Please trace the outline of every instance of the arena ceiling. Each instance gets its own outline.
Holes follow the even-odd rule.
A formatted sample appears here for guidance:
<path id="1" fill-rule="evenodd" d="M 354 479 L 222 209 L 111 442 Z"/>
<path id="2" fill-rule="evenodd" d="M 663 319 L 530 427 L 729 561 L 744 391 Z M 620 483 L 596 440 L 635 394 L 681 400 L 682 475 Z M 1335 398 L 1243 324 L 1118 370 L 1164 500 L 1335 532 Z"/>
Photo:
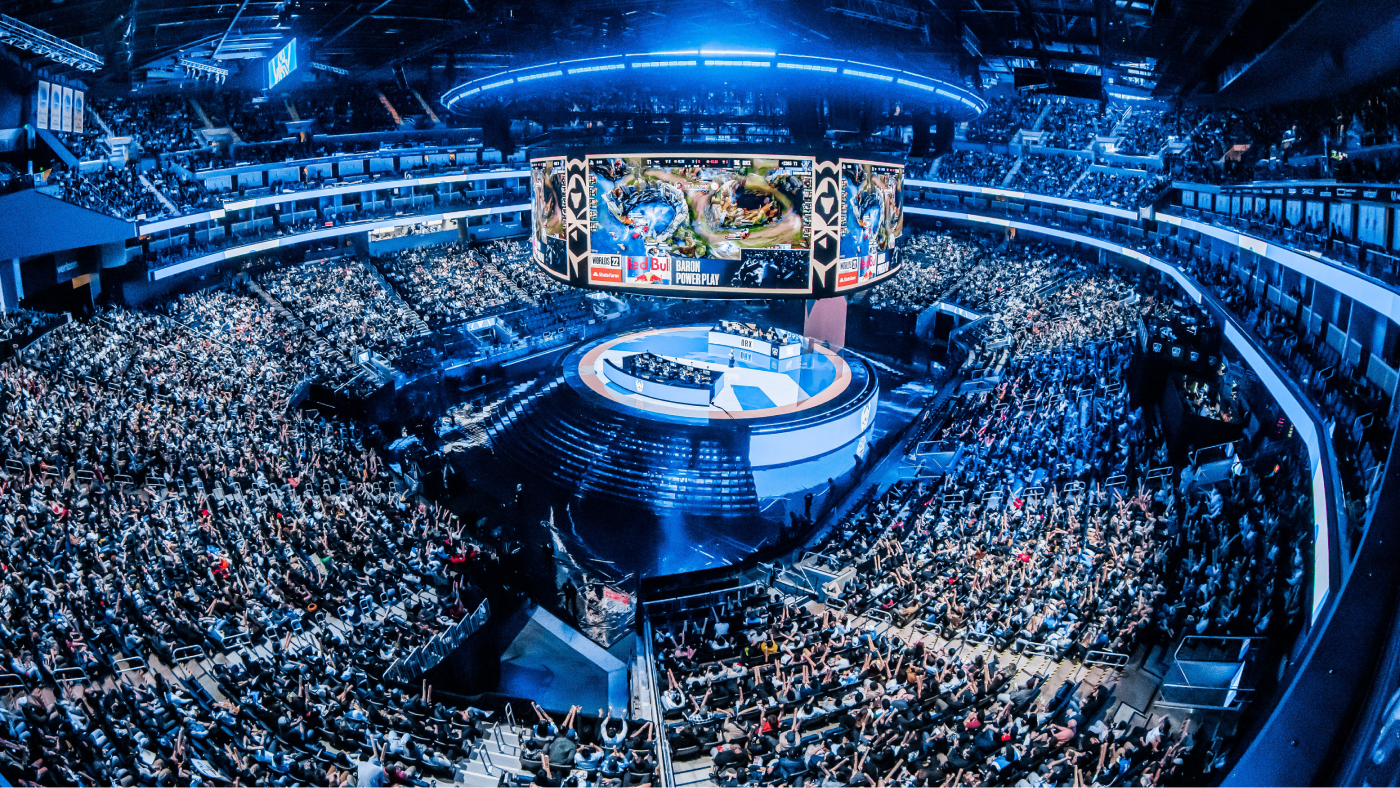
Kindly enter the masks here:
<path id="1" fill-rule="evenodd" d="M 1222 47 L 1248 18 L 1251 0 L 744 0 L 581 0 L 222 0 L 10 0 L 7 14 L 105 57 L 106 67 L 84 79 L 97 85 L 141 85 L 154 75 L 171 82 L 185 78 L 172 65 L 181 60 L 236 67 L 270 55 L 279 41 L 295 36 L 318 62 L 366 79 L 386 79 L 396 67 L 440 83 L 455 83 L 500 70 L 586 52 L 648 51 L 678 46 L 743 45 L 790 51 L 836 50 L 846 53 L 868 52 L 924 72 L 949 74 L 986 83 L 999 81 L 1049 85 L 1052 91 L 1070 92 L 1100 77 L 1106 90 L 1167 97 L 1216 80 L 1210 71 L 1232 60 Z M 1265 11 L 1275 23 L 1299 17 L 1312 5 L 1306 0 L 1278 0 Z"/>

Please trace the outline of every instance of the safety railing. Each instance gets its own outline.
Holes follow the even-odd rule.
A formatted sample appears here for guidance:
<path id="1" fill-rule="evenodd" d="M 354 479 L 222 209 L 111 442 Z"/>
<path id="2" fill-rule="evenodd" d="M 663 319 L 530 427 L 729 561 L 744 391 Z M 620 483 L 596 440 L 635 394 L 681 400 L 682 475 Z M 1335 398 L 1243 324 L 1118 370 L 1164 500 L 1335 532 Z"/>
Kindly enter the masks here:
<path id="1" fill-rule="evenodd" d="M 644 619 L 643 630 L 642 654 L 646 672 L 646 680 L 650 714 L 645 718 L 656 732 L 658 775 L 660 788 L 673 788 L 676 783 L 669 743 L 663 718 L 659 684 L 653 652 L 653 638 L 650 622 Z"/>
<path id="2" fill-rule="evenodd" d="M 1083 661 L 1083 664 L 1090 665 L 1102 665 L 1110 667 L 1119 668 L 1125 667 L 1128 663 L 1130 659 L 1129 655 L 1123 653 L 1099 650 L 1088 651 Z"/>
<path id="3" fill-rule="evenodd" d="M 88 674 L 84 669 L 77 667 L 70 667 L 56 670 L 54 676 L 57 683 L 64 684 L 87 682 L 89 678 Z"/>
<path id="4" fill-rule="evenodd" d="M 128 657 L 113 660 L 114 672 L 120 676 L 124 676 L 130 673 L 147 670 L 148 666 L 145 660 L 140 657 Z"/>

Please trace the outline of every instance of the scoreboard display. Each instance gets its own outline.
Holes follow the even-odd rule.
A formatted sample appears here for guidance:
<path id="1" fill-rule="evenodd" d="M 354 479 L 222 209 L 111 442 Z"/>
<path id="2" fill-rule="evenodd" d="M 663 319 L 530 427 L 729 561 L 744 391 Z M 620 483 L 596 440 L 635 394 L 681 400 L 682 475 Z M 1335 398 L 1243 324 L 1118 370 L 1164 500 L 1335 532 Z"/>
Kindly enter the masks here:
<path id="1" fill-rule="evenodd" d="M 660 153 L 626 153 L 544 157 L 532 159 L 532 246 L 536 262 L 550 274 L 590 288 L 684 297 L 761 299 L 817 296 L 869 287 L 895 271 L 894 244 L 902 230 L 902 165 L 876 162 L 823 162 L 811 155 Z M 846 255 L 849 234 L 855 278 L 837 280 L 838 254 Z M 860 192 L 852 198 L 844 190 L 848 165 Z"/>

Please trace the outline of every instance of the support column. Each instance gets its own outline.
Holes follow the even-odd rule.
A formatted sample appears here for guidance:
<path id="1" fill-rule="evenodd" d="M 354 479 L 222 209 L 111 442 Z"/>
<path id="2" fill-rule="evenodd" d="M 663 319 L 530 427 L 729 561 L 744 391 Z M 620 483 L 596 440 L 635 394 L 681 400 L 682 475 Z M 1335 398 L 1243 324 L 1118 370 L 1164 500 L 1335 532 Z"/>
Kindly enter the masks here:
<path id="1" fill-rule="evenodd" d="M 7 314 L 19 308 L 19 302 L 24 296 L 19 259 L 15 258 L 0 263 L 0 314 Z"/>
<path id="2" fill-rule="evenodd" d="M 845 346 L 847 305 L 846 296 L 834 297 L 805 301 L 804 334 L 809 337 L 828 342 L 833 349 L 839 349 Z"/>

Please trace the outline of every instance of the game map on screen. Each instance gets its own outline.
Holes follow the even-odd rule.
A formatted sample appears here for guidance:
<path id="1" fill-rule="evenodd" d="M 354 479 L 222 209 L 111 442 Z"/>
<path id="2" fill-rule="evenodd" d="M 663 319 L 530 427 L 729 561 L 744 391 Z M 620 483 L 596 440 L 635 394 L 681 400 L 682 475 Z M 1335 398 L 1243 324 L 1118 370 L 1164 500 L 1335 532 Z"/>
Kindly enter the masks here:
<path id="1" fill-rule="evenodd" d="M 655 288 L 698 289 L 732 289 L 809 292 L 811 288 L 811 201 L 814 160 L 808 157 L 708 156 L 588 156 L 590 242 L 589 283 Z"/>

